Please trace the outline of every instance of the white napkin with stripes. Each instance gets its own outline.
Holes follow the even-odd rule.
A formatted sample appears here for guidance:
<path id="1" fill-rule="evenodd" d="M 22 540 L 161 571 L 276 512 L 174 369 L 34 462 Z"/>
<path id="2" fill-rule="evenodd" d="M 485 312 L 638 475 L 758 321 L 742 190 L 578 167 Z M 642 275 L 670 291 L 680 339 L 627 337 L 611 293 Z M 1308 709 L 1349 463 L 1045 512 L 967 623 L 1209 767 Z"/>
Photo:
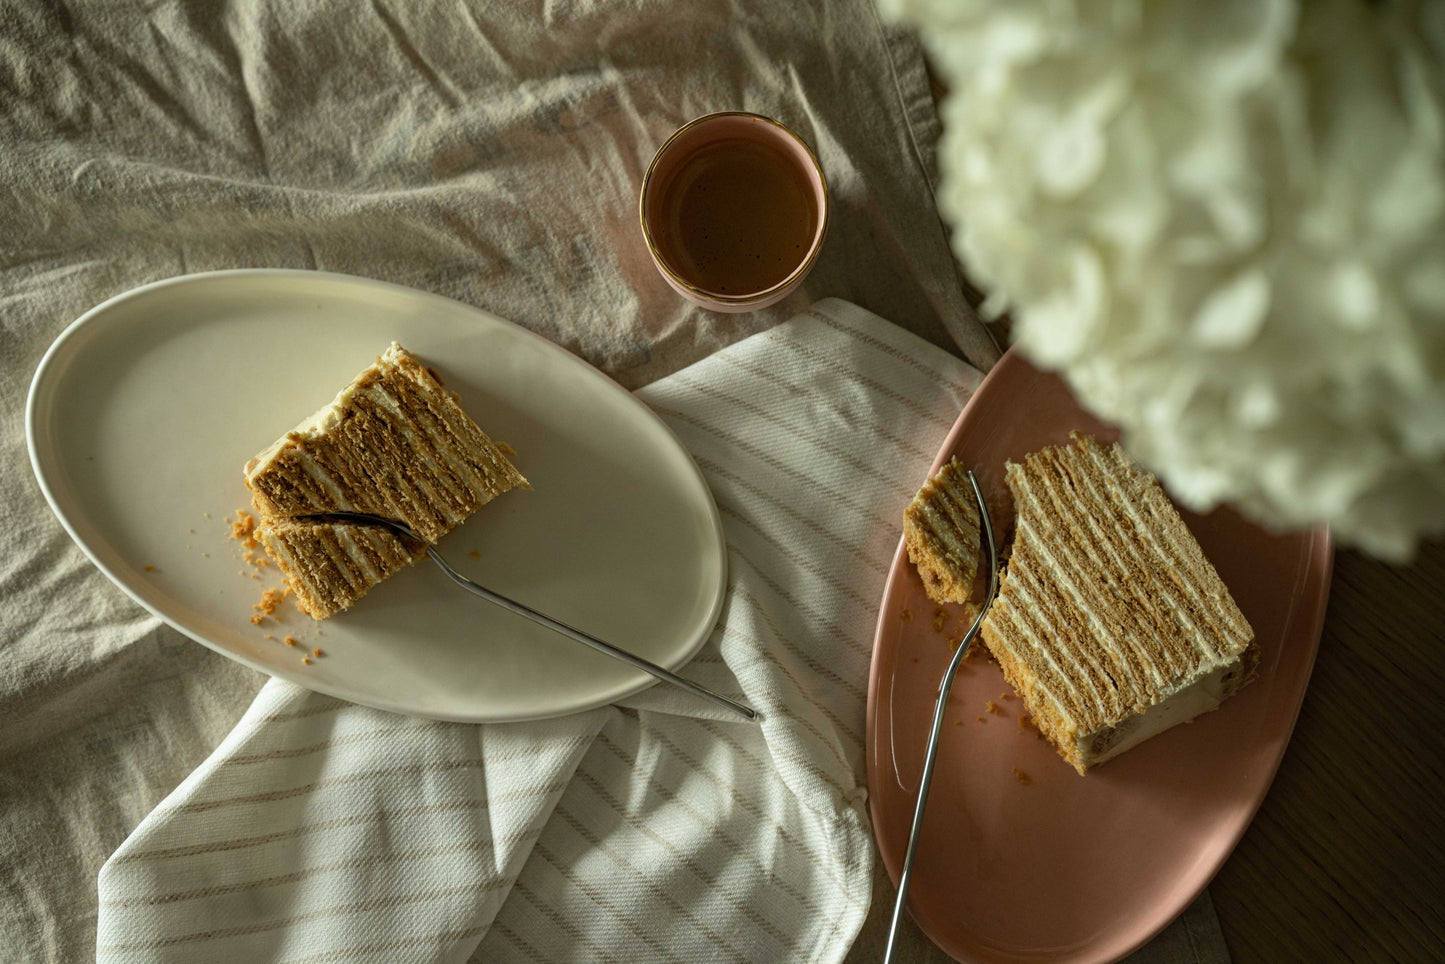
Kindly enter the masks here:
<path id="1" fill-rule="evenodd" d="M 851 304 L 830 299 L 778 328 L 752 337 L 637 393 L 672 426 L 708 478 L 725 526 L 731 579 L 724 614 L 706 647 L 682 672 L 709 688 L 744 697 L 765 714 L 761 727 L 743 723 L 672 687 L 656 686 L 619 705 L 546 721 L 501 725 L 459 725 L 408 718 L 345 703 L 272 679 L 225 742 L 132 833 L 99 874 L 98 957 L 101 962 L 246 962 L 835 961 L 845 958 L 869 911 L 876 864 L 865 804 L 864 724 L 866 689 L 877 608 L 905 505 L 981 375 L 961 361 Z"/>

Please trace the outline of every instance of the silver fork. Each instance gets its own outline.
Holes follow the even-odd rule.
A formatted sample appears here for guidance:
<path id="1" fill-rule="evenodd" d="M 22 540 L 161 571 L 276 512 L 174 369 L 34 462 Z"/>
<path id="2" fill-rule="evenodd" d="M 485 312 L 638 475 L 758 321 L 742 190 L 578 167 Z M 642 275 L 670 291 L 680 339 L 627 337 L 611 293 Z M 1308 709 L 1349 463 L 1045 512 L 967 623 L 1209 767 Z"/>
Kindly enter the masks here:
<path id="1" fill-rule="evenodd" d="M 941 681 L 924 762 L 914 814 L 902 868 L 884 956 L 884 964 L 891 962 L 906 905 L 913 866 L 946 710 L 947 697 L 960 666 L 977 634 L 982 623 L 997 594 L 998 580 L 998 562 L 992 523 L 978 483 L 972 471 L 965 473 L 972 487 L 986 544 L 989 566 L 989 579 L 986 597 L 970 627 L 963 637 Z"/>
<path id="2" fill-rule="evenodd" d="M 402 522 L 373 514 L 349 512 L 329 512 L 294 516 L 298 520 L 337 521 L 384 526 L 407 538 L 424 544 L 429 557 L 458 586 L 506 610 L 543 626 L 698 696 L 713 702 L 751 721 L 757 721 L 759 714 L 754 708 L 707 689 L 660 666 L 478 584 L 457 571 L 434 548 Z"/>

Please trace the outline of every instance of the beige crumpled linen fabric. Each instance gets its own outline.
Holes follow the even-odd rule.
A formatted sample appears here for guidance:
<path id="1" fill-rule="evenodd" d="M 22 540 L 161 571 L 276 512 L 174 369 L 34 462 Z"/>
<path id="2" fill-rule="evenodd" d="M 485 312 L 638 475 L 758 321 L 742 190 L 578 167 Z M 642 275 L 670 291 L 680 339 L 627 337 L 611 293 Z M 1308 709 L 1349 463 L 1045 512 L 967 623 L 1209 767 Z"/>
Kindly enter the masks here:
<path id="1" fill-rule="evenodd" d="M 937 123 L 922 57 L 911 38 L 883 27 L 867 0 L 774 4 L 765 0 L 503 3 L 200 2 L 124 7 L 98 1 L 45 4 L 0 0 L 0 522 L 7 544 L 0 556 L 0 948 L 15 962 L 87 960 L 95 955 L 99 869 L 143 822 L 229 735 L 266 689 L 264 678 L 185 639 L 130 602 L 87 562 L 47 509 L 28 468 L 23 429 L 25 390 L 44 349 L 77 315 L 110 296 L 152 280 L 203 270 L 259 266 L 329 270 L 399 282 L 486 308 L 553 339 L 633 388 L 647 385 L 836 295 L 986 369 L 998 352 L 970 311 L 934 209 L 931 177 Z M 681 302 L 657 279 L 636 237 L 635 192 L 652 151 L 677 124 L 713 109 L 747 109 L 784 119 L 816 147 L 831 183 L 834 219 L 823 255 L 804 288 L 773 310 L 736 316 L 708 315 Z M 577 930 L 587 921 L 510 898 L 500 911 L 532 959 L 597 959 Z M 890 890 L 872 861 L 874 899 L 853 954 L 870 960 Z M 557 859 L 571 866 L 606 857 L 584 841 Z M 606 726 L 635 725 L 636 708 L 611 711 Z M 845 751 L 860 787 L 859 749 Z M 918 960 L 934 952 L 913 932 Z"/>

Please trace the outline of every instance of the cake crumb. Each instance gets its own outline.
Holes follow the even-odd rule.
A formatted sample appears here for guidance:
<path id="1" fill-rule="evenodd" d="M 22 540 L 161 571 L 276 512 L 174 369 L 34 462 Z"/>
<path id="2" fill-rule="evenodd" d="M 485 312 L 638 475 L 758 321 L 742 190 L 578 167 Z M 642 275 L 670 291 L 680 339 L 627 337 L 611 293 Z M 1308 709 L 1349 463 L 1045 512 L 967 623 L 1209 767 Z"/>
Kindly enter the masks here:
<path id="1" fill-rule="evenodd" d="M 300 645 L 294 637 L 287 635 L 283 640 L 285 644 L 290 647 L 296 647 Z"/>
<path id="2" fill-rule="evenodd" d="M 1003 701 L 1007 701 L 1012 699 L 1012 694 L 1006 692 L 1002 692 L 999 696 L 999 700 Z"/>
<path id="3" fill-rule="evenodd" d="M 264 618 L 268 616 L 275 618 L 275 613 L 284 598 L 284 593 L 280 590 L 273 588 L 268 588 L 263 593 L 260 601 L 252 606 L 256 613 L 250 620 L 254 625 L 260 625 Z"/>
<path id="4" fill-rule="evenodd" d="M 1024 771 L 1018 768 L 1013 768 L 1012 773 L 1021 785 L 1027 786 L 1032 783 L 1031 777 Z"/>
<path id="5" fill-rule="evenodd" d="M 1028 714 L 1025 713 L 1020 715 L 1017 722 L 1020 730 L 1026 731 L 1030 728 L 1032 721 Z"/>
<path id="6" fill-rule="evenodd" d="M 155 572 L 155 565 L 144 565 L 144 571 L 149 572 Z"/>
<path id="7" fill-rule="evenodd" d="M 468 555 L 472 558 L 476 560 L 480 560 L 481 556 L 480 551 L 473 549 L 468 552 Z"/>
<path id="8" fill-rule="evenodd" d="M 988 713 L 995 715 L 1001 715 L 1001 710 L 997 704 L 994 701 L 990 700 L 985 702 L 985 708 Z"/>
<path id="9" fill-rule="evenodd" d="M 254 532 L 256 524 L 255 518 L 246 509 L 237 509 L 236 514 L 236 520 L 231 523 L 231 537 L 237 540 L 250 542 L 254 544 Z"/>
<path id="10" fill-rule="evenodd" d="M 941 608 L 936 608 L 933 618 L 933 627 L 936 632 L 941 632 L 946 621 L 947 617 L 947 613 Z"/>
<path id="11" fill-rule="evenodd" d="M 313 662 L 309 656 L 304 656 L 300 659 L 303 664 L 309 665 Z"/>
<path id="12" fill-rule="evenodd" d="M 979 717 L 976 717 L 977 722 L 983 723 L 986 722 L 985 717 L 981 716 L 977 716 Z"/>
<path id="13" fill-rule="evenodd" d="M 910 622 L 912 619 L 912 609 L 904 608 L 899 615 L 902 622 Z"/>
<path id="14" fill-rule="evenodd" d="M 238 573 L 258 582 L 261 578 L 261 571 L 268 568 L 272 565 L 256 535 L 258 519 L 245 509 L 238 509 L 235 513 L 236 518 L 231 523 L 231 537 L 241 543 L 242 558 L 251 568 L 249 573 L 243 570 Z M 274 607 L 265 614 L 274 612 Z"/>
<path id="15" fill-rule="evenodd" d="M 319 648 L 313 648 L 312 655 L 318 658 L 324 656 L 323 650 Z"/>
<path id="16" fill-rule="evenodd" d="M 275 641 L 275 637 L 272 633 L 267 633 L 264 638 Z"/>

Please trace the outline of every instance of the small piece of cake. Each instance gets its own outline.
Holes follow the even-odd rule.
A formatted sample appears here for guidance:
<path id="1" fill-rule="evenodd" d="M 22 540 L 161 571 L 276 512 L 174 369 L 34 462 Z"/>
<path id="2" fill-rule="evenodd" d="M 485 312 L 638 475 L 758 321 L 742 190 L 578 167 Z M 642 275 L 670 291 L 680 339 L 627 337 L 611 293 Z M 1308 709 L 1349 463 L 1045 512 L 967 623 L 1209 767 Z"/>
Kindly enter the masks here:
<path id="1" fill-rule="evenodd" d="M 951 460 L 925 483 L 904 512 L 904 539 L 909 558 L 917 569 L 930 599 L 940 603 L 968 603 L 978 570 L 980 547 L 980 521 L 972 487 L 967 478 L 965 469 L 955 458 Z"/>
<path id="2" fill-rule="evenodd" d="M 348 608 L 373 586 L 425 555 L 425 543 L 404 539 L 386 527 L 283 519 L 262 526 L 257 532 L 267 554 L 275 560 L 295 594 L 298 606 L 316 619 L 323 619 Z"/>
<path id="3" fill-rule="evenodd" d="M 434 542 L 499 494 L 517 487 L 531 487 L 499 448 L 460 407 L 457 399 L 419 359 L 393 343 L 374 365 L 366 369 L 331 402 L 246 463 L 245 478 L 258 519 L 254 535 L 282 571 L 301 609 L 319 620 L 350 607 L 374 585 L 425 554 L 426 543 Z M 370 513 L 403 522 L 424 541 L 411 545 L 388 528 L 296 517 L 338 511 Z"/>
<path id="4" fill-rule="evenodd" d="M 1016 523 L 1012 552 L 998 595 L 982 626 L 983 638 L 1038 729 L 1080 774 L 1163 731 L 1214 709 L 1254 677 L 1260 657 L 1252 629 L 1155 478 L 1134 463 L 1118 444 L 1106 447 L 1075 432 L 1073 445 L 1045 449 L 1005 468 L 1015 505 Z"/>

